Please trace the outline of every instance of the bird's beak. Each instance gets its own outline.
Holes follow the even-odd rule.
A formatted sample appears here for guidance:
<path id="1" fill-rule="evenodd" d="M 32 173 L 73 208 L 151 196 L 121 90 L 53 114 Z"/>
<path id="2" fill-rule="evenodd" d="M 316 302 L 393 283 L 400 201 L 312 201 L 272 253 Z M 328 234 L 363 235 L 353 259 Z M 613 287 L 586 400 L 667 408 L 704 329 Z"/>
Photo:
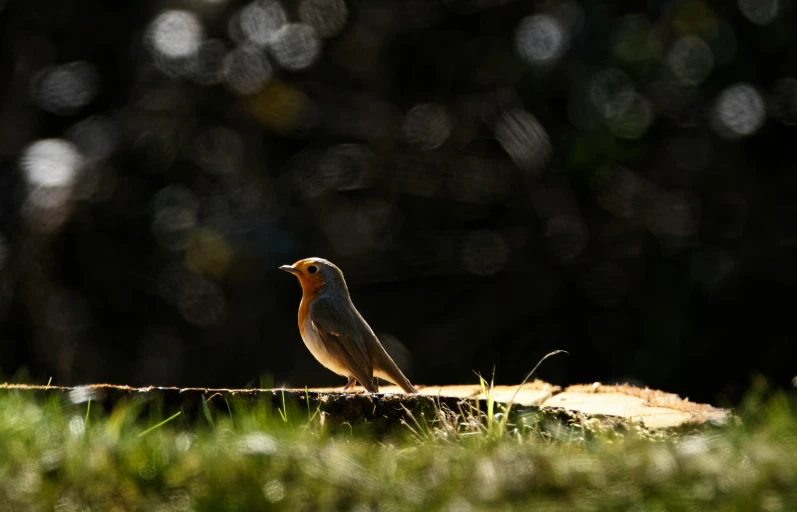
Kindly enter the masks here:
<path id="1" fill-rule="evenodd" d="M 299 270 L 290 265 L 284 265 L 278 268 L 281 270 L 291 273 L 295 275 L 299 275 Z"/>

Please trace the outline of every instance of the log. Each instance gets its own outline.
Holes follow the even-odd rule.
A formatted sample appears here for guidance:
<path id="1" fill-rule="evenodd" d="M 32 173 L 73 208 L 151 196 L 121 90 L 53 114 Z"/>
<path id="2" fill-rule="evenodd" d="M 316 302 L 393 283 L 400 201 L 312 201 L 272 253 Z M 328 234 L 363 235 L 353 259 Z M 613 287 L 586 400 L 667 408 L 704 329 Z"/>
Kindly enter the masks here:
<path id="1" fill-rule="evenodd" d="M 188 421 L 196 420 L 211 411 L 223 414 L 233 414 L 236 409 L 258 406 L 265 407 L 277 415 L 277 409 L 290 416 L 310 417 L 318 411 L 329 428 L 361 429 L 381 436 L 403 427 L 403 421 L 413 426 L 415 421 L 431 423 L 446 415 L 450 417 L 471 415 L 484 420 L 490 396 L 496 405 L 495 412 L 503 413 L 511 401 L 510 424 L 521 418 L 527 427 L 530 422 L 544 430 L 552 424 L 584 424 L 584 420 L 596 420 L 612 428 L 623 429 L 633 426 L 650 430 L 694 428 L 703 425 L 722 425 L 731 417 L 731 411 L 689 401 L 670 393 L 627 385 L 575 385 L 564 388 L 537 380 L 520 386 L 494 386 L 486 394 L 480 385 L 418 385 L 418 395 L 406 395 L 397 386 L 382 386 L 379 393 L 369 394 L 359 388 L 349 392 L 341 392 L 341 388 L 286 389 L 225 389 L 158 387 L 137 388 L 108 384 L 99 384 L 71 387 L 10 384 L 0 384 L 0 392 L 26 392 L 38 398 L 58 394 L 73 404 L 92 402 L 92 407 L 100 405 L 109 411 L 122 402 L 133 402 L 142 407 L 164 411 L 180 410 Z"/>

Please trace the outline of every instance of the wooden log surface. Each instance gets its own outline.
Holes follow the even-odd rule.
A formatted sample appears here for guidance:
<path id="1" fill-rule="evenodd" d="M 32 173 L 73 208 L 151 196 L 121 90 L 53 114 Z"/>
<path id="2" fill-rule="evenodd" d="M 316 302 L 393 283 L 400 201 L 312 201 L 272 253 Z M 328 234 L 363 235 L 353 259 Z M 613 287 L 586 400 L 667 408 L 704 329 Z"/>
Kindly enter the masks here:
<path id="1" fill-rule="evenodd" d="M 408 417 L 407 409 L 414 415 L 432 419 L 441 408 L 455 413 L 466 408 L 486 411 L 488 397 L 480 385 L 418 385 L 419 395 L 405 395 L 397 386 L 382 386 L 377 394 L 364 393 L 360 388 L 343 393 L 340 388 L 280 389 L 223 389 L 156 387 L 137 388 L 107 384 L 100 384 L 72 387 L 0 384 L 0 392 L 12 391 L 29 392 L 37 396 L 61 394 L 74 404 L 90 401 L 103 405 L 108 411 L 121 401 L 134 401 L 145 404 L 156 403 L 165 409 L 178 407 L 188 419 L 204 413 L 204 402 L 210 410 L 232 411 L 235 407 L 263 404 L 274 409 L 287 407 L 294 411 L 321 411 L 332 425 L 368 424 L 378 432 L 388 432 Z M 670 393 L 627 385 L 575 385 L 563 388 L 537 380 L 521 386 L 495 386 L 489 392 L 501 411 L 512 400 L 514 415 L 536 415 L 539 421 L 573 422 L 596 417 L 612 426 L 638 424 L 649 430 L 686 428 L 709 424 L 722 424 L 730 418 L 732 412 L 705 404 L 694 403 Z"/>

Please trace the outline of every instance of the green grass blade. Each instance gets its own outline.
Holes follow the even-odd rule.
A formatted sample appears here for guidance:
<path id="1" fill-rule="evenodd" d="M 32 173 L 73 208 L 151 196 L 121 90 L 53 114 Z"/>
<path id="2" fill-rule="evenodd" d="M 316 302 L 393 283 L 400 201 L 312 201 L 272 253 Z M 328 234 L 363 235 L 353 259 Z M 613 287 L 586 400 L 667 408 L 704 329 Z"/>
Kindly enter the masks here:
<path id="1" fill-rule="evenodd" d="M 215 428 L 214 422 L 212 418 L 210 410 L 208 406 L 206 397 L 202 395 L 201 402 L 202 406 L 203 414 L 205 418 L 211 427 Z"/>
<path id="2" fill-rule="evenodd" d="M 142 437 L 147 434 L 161 427 L 172 420 L 180 416 L 181 412 L 182 411 L 178 411 L 178 412 L 166 419 L 149 428 L 142 432 L 137 435 L 138 438 Z"/>
<path id="3" fill-rule="evenodd" d="M 506 406 L 505 416 L 502 419 L 502 429 L 505 428 L 510 412 L 515 400 L 523 385 L 525 385 L 541 364 L 547 359 L 552 356 L 562 353 L 569 355 L 569 352 L 562 350 L 556 350 L 545 355 L 526 376 L 524 379 L 515 391 Z"/>
<path id="4" fill-rule="evenodd" d="M 282 409 L 278 409 L 278 411 L 283 421 L 283 422 L 287 423 L 287 412 L 285 403 L 285 399 L 284 390 L 281 391 L 282 397 Z"/>

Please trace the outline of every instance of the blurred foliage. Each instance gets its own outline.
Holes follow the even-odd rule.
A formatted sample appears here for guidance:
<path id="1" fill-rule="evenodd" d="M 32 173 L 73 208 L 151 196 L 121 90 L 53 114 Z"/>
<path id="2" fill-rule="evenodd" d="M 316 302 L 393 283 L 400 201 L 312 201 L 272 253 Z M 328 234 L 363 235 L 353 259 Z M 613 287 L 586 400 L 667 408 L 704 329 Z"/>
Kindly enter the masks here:
<path id="1" fill-rule="evenodd" d="M 276 266 L 310 256 L 325 256 L 344 269 L 356 304 L 413 380 L 425 383 L 463 382 L 496 366 L 502 382 L 517 382 L 543 354 L 565 348 L 572 357 L 546 365 L 539 377 L 558 383 L 630 381 L 665 388 L 697 400 L 738 399 L 756 370 L 785 386 L 796 373 L 792 296 L 796 279 L 797 200 L 791 146 L 797 117 L 797 21 L 792 3 L 775 0 L 610 2 L 473 0 L 304 0 L 295 2 L 214 0 L 116 2 L 0 1 L 0 344 L 0 369 L 9 374 L 26 365 L 42 382 L 52 375 L 59 384 L 93 381 L 164 385 L 243 386 L 267 370 L 281 383 L 324 385 L 339 381 L 310 358 L 294 326 L 299 290 Z"/>
<path id="2" fill-rule="evenodd" d="M 794 402 L 781 391 L 764 399 L 761 390 L 748 395 L 740 418 L 721 428 L 698 429 L 686 435 L 640 436 L 637 431 L 592 431 L 587 423 L 548 425 L 542 431 L 510 423 L 507 435 L 495 437 L 470 425 L 485 418 L 457 417 L 448 426 L 432 421 L 426 435 L 418 437 L 403 427 L 376 443 L 362 427 L 331 432 L 324 427 L 323 415 L 301 410 L 231 405 L 230 411 L 196 419 L 196 425 L 178 413 L 142 414 L 139 402 L 119 403 L 108 412 L 75 394 L 69 398 L 57 392 L 35 400 L 30 392 L 4 390 L 0 395 L 0 506 L 5 510 L 292 510 L 502 510 L 532 507 L 536 510 L 604 510 L 616 508 L 654 510 L 788 510 L 797 500 L 797 419 Z"/>

